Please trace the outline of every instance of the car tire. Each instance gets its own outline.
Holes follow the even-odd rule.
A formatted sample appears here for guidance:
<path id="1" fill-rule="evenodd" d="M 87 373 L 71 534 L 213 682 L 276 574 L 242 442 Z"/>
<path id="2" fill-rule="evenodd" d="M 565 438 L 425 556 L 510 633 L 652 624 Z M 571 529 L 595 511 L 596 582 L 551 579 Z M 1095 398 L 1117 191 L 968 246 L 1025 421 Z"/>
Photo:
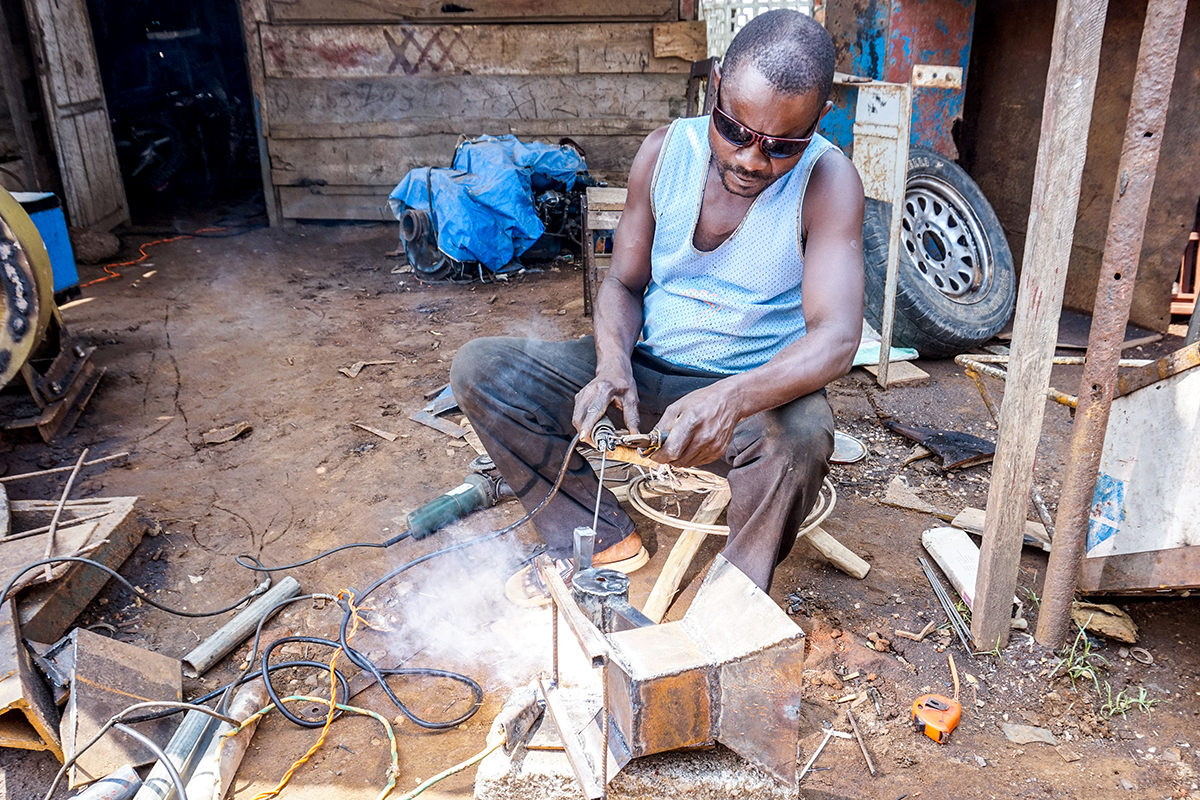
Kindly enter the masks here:
<path id="1" fill-rule="evenodd" d="M 1015 302 L 1016 278 L 1011 251 L 996 214 L 977 185 L 960 167 L 932 150 L 912 147 L 909 154 L 892 345 L 915 348 L 924 358 L 951 357 L 992 338 L 1010 319 Z M 890 204 L 867 198 L 863 230 L 866 318 L 877 330 L 881 328 L 891 210 Z"/>

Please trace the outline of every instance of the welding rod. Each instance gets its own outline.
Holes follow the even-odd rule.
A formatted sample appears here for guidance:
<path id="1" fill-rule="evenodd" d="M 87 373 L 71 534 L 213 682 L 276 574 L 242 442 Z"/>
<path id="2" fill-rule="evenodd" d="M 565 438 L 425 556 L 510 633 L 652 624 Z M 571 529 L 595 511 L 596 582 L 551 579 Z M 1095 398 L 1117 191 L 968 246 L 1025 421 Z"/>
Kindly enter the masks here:
<path id="1" fill-rule="evenodd" d="M 942 606 L 951 624 L 968 654 L 974 659 L 974 651 L 969 642 L 970 633 L 963 618 L 954 605 L 949 595 L 937 578 L 928 562 L 924 558 L 919 556 L 918 560 L 935 594 Z"/>
<path id="2" fill-rule="evenodd" d="M 846 713 L 849 719 L 856 739 L 861 749 L 872 777 L 876 776 L 876 770 L 869 754 L 866 748 L 855 718 L 850 708 L 846 708 Z"/>

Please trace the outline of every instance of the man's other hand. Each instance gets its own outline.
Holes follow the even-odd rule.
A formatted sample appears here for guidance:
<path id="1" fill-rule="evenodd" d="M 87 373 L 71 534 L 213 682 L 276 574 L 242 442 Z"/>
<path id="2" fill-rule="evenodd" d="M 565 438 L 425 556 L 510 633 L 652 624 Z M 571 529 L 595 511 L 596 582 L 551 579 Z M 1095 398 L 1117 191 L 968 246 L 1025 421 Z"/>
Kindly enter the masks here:
<path id="1" fill-rule="evenodd" d="M 638 393 L 631 369 L 598 372 L 595 378 L 581 389 L 576 395 L 572 422 L 576 430 L 584 437 L 590 438 L 592 430 L 611 404 L 615 403 L 623 412 L 626 428 L 631 432 L 640 432 L 640 422 L 638 408 Z"/>
<path id="2" fill-rule="evenodd" d="M 653 460 L 679 467 L 699 466 L 717 461 L 724 457 L 740 418 L 739 407 L 729 387 L 720 382 L 689 393 L 668 407 L 656 427 L 667 435 L 662 447 L 651 456 Z"/>

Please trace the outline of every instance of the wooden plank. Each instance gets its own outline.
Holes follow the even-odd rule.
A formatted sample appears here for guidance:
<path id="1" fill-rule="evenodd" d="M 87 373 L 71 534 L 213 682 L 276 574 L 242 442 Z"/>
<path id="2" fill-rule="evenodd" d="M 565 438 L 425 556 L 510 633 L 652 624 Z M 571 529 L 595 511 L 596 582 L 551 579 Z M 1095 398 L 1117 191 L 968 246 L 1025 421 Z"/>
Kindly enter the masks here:
<path id="1" fill-rule="evenodd" d="M 984 652 L 1007 643 L 1012 599 L 1016 586 L 1027 504 L 1037 446 L 1041 433 L 1056 335 L 1077 212 L 1107 4 L 1106 0 L 1063 0 L 1058 5 L 1028 225 L 1028 233 L 1014 319 L 1012 358 L 1001 413 L 981 554 L 971 634 Z"/>
<path id="2" fill-rule="evenodd" d="M 396 221 L 387 204 L 388 190 L 372 192 L 358 190 L 358 187 L 336 187 L 353 191 L 330 193 L 322 190 L 330 187 L 300 187 L 280 186 L 279 191 L 282 216 L 289 219 L 365 220 Z"/>
<path id="3" fill-rule="evenodd" d="M 702 21 L 659 24 L 653 27 L 653 56 L 657 58 L 678 58 L 690 62 L 707 58 L 707 23 Z"/>
<path id="4" fill-rule="evenodd" d="M 604 211 L 623 211 L 627 199 L 628 188 L 612 187 L 590 187 L 586 189 L 589 210 Z"/>
<path id="5" fill-rule="evenodd" d="M 247 74 L 252 95 L 252 107 L 258 143 L 261 177 L 269 224 L 273 227 L 278 226 L 281 219 L 278 196 L 272 183 L 268 137 L 270 130 L 268 116 L 265 112 L 265 68 L 260 27 L 269 17 L 265 0 L 240 0 L 238 4 L 240 10 L 243 36 L 246 48 Z"/>
<path id="6" fill-rule="evenodd" d="M 31 588 L 22 596 L 19 606 L 19 619 L 23 635 L 36 641 L 55 642 L 67 631 L 74 620 L 110 579 L 107 574 L 82 564 L 74 564 L 63 577 L 50 584 Z M 133 512 L 136 497 L 103 497 L 111 510 L 108 516 L 97 521 L 101 528 L 89 540 L 106 542 L 99 549 L 91 553 L 89 557 L 115 570 L 121 566 L 142 539 L 143 529 Z"/>
<path id="7" fill-rule="evenodd" d="M 473 131 L 472 137 L 486 132 L 492 135 L 512 134 L 524 140 L 538 138 L 555 140 L 563 135 L 564 126 L 569 126 L 572 138 L 587 136 L 613 136 L 630 135 L 644 138 L 659 127 L 668 124 L 668 120 L 591 119 L 550 119 L 540 120 L 460 118 L 409 120 L 378 122 L 277 124 L 272 127 L 272 139 L 347 139 L 390 138 L 403 139 L 436 134 L 450 134 L 457 136 L 465 131 Z M 449 154 L 444 160 L 448 167 L 450 158 Z"/>
<path id="8" fill-rule="evenodd" d="M 270 79 L 266 84 L 266 109 L 272 137 L 279 135 L 277 127 L 313 124 L 375 124 L 382 135 L 412 135 L 408 133 L 388 133 L 386 123 L 390 121 L 406 124 L 429 122 L 444 126 L 469 120 L 508 120 L 513 123 L 553 119 L 610 120 L 612 125 L 629 124 L 631 119 L 656 127 L 678 115 L 684 101 L 686 76 L 630 75 L 617 77 L 604 75 L 526 76 L 389 77 L 367 80 L 333 80 Z"/>
<path id="9" fill-rule="evenodd" d="M 896 386 L 928 386 L 930 382 L 930 375 L 918 367 L 907 361 L 890 361 L 888 369 L 887 383 L 889 388 Z M 879 376 L 879 364 L 867 364 L 863 366 L 871 375 Z"/>
<path id="10" fill-rule="evenodd" d="M 589 208 L 586 227 L 590 230 L 615 230 L 623 212 L 619 211 L 593 211 Z"/>
<path id="11" fill-rule="evenodd" d="M 263 26 L 261 30 L 263 62 L 267 78 L 292 78 L 353 79 L 427 75 L 435 76 L 474 75 L 572 75 L 581 72 L 613 72 L 690 74 L 690 60 L 653 57 L 653 24 L 592 23 L 552 25 L 434 25 Z"/>
<path id="12" fill-rule="evenodd" d="M 635 19 L 668 21 L 677 18 L 676 0 L 610 0 L 604 3 L 581 3 L 576 0 L 473 0 L 461 3 L 446 3 L 441 0 L 350 0 L 346 2 L 330 2 L 326 0 L 268 0 L 272 21 L 341 22 L 453 21 L 463 23 L 481 20 L 492 22 L 535 19 L 544 20 L 560 20 L 567 19 L 590 20 Z"/>
<path id="13" fill-rule="evenodd" d="M 641 612 L 655 623 L 660 623 L 677 592 L 683 577 L 707 535 L 706 532 L 689 528 L 682 531 L 671 552 Z M 708 494 L 693 517 L 692 522 L 711 525 L 723 513 L 731 498 L 730 489 L 726 486 Z"/>
<path id="14" fill-rule="evenodd" d="M 458 139 L 456 135 L 441 134 L 407 139 L 271 139 L 272 180 L 276 186 L 321 181 L 329 185 L 364 186 L 395 185 L 411 168 L 432 165 L 448 165 Z M 590 170 L 626 173 L 644 137 L 638 136 L 574 137 L 568 121 L 561 131 L 545 138 L 555 140 L 560 136 L 573 136 L 586 151 Z M 477 133 L 467 130 L 468 136 Z"/>
<path id="15" fill-rule="evenodd" d="M 36 52 L 39 80 L 63 183 L 68 221 L 74 226 L 85 227 L 109 226 L 128 219 L 128 209 L 119 170 L 86 8 L 82 0 L 25 0 L 31 40 Z"/>
<path id="16" fill-rule="evenodd" d="M 985 527 L 986 512 L 982 509 L 967 507 L 951 520 L 951 525 L 969 532 L 982 535 Z M 1043 550 L 1049 551 L 1051 541 L 1043 523 L 1026 520 L 1023 535 L 1032 539 L 1041 544 Z"/>

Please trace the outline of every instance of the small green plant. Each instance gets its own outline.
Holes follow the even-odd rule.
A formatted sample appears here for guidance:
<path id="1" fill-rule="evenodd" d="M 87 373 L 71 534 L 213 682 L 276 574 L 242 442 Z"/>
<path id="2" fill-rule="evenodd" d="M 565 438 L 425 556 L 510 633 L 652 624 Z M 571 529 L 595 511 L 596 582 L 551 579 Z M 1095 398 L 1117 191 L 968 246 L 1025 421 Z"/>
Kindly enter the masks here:
<path id="1" fill-rule="evenodd" d="M 1136 687 L 1138 693 L 1136 697 L 1131 696 L 1130 689 L 1122 690 L 1114 698 L 1111 685 L 1105 680 L 1105 687 L 1107 698 L 1100 708 L 1101 713 L 1106 717 L 1110 718 L 1118 714 L 1125 718 L 1127 712 L 1135 708 L 1144 712 L 1149 719 L 1151 715 L 1151 708 L 1163 701 L 1159 699 L 1151 699 L 1144 687 Z"/>
<path id="2" fill-rule="evenodd" d="M 1032 587 L 1027 588 L 1023 587 L 1018 587 L 1019 591 L 1024 593 L 1028 602 L 1030 603 L 1033 608 L 1040 609 L 1040 599 Z"/>
<path id="3" fill-rule="evenodd" d="M 1047 676 L 1052 679 L 1058 675 L 1064 675 L 1069 678 L 1073 687 L 1078 681 L 1086 678 L 1092 680 L 1098 696 L 1100 692 L 1099 674 L 1109 665 L 1107 659 L 1091 651 L 1092 644 L 1085 631 L 1085 627 L 1081 626 L 1077 635 L 1071 646 L 1063 650 L 1059 661 Z"/>

